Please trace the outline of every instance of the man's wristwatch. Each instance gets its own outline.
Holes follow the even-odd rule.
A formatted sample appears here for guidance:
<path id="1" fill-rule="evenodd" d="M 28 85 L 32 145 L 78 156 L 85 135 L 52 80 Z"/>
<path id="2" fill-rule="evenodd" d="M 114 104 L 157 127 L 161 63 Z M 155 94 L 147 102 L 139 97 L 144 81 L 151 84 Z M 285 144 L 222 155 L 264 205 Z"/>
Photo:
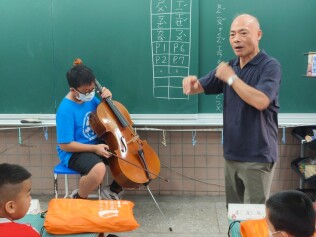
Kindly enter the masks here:
<path id="1" fill-rule="evenodd" d="M 229 86 L 232 86 L 233 82 L 237 79 L 237 75 L 236 74 L 228 78 L 227 83 Z"/>

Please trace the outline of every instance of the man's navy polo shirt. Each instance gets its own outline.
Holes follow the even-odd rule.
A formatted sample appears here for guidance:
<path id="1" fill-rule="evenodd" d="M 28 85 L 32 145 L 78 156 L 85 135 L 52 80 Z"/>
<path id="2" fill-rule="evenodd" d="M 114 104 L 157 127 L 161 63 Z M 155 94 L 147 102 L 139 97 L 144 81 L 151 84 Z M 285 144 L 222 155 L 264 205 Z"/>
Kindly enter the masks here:
<path id="1" fill-rule="evenodd" d="M 277 60 L 269 56 L 263 51 L 261 51 L 241 69 L 239 62 L 239 58 L 235 58 L 229 62 L 238 77 L 247 84 L 261 91 L 268 96 L 270 100 L 270 104 L 267 109 L 260 111 L 246 103 L 240 98 L 234 90 L 225 83 L 215 77 L 216 69 L 211 72 L 199 80 L 204 90 L 205 94 L 216 94 L 223 93 L 224 97 L 223 102 L 223 108 L 224 149 L 224 159 L 247 162 L 276 162 L 278 155 L 278 119 L 279 103 L 278 98 L 281 79 L 281 66 Z"/>

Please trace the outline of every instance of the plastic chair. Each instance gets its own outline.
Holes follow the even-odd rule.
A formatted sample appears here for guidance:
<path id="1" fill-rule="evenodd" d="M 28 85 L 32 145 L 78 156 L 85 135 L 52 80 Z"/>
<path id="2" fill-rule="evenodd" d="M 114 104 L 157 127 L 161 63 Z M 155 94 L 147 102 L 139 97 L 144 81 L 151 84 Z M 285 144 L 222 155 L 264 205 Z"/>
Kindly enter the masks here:
<path id="1" fill-rule="evenodd" d="M 58 181 L 57 179 L 59 174 L 63 174 L 65 179 L 65 194 L 64 198 L 67 198 L 69 195 L 68 175 L 79 175 L 79 173 L 78 172 L 64 166 L 60 163 L 54 167 L 54 192 L 55 198 L 58 198 Z"/>
<path id="2" fill-rule="evenodd" d="M 64 176 L 65 182 L 65 194 L 64 198 L 66 198 L 70 195 L 69 194 L 68 175 L 80 175 L 80 173 L 71 169 L 66 167 L 60 163 L 54 167 L 54 192 L 55 198 L 58 198 L 58 176 L 59 174 L 63 174 L 65 177 Z M 97 198 L 101 199 L 101 183 L 98 188 L 98 195 L 96 195 L 90 194 L 89 197 L 93 198 Z"/>

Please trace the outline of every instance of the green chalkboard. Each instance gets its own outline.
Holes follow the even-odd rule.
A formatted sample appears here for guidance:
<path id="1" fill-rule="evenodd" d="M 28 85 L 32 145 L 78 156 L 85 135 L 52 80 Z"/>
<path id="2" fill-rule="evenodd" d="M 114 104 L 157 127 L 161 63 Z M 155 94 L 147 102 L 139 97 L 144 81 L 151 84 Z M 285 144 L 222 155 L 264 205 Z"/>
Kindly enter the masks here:
<path id="1" fill-rule="evenodd" d="M 231 22 L 236 14 L 249 13 L 258 17 L 264 34 L 259 47 L 279 60 L 282 66 L 283 76 L 280 94 L 281 113 L 316 113 L 313 98 L 316 79 L 303 77 L 306 70 L 307 58 L 304 54 L 310 51 L 316 51 L 316 36 L 314 29 L 316 1 L 312 0 L 195 0 L 71 0 L 64 1 L 55 0 L 0 0 L 0 76 L 3 87 L 0 96 L 0 114 L 54 114 L 60 102 L 68 90 L 65 74 L 76 57 L 83 59 L 84 63 L 92 68 L 98 80 L 112 91 L 114 99 L 124 104 L 131 114 L 176 114 L 221 113 L 223 104 L 221 95 L 208 96 L 202 95 L 186 97 L 182 94 L 181 83 L 183 75 L 190 74 L 202 76 L 215 67 L 222 60 L 227 61 L 234 56 L 229 44 L 228 35 Z"/>
<path id="2" fill-rule="evenodd" d="M 263 33 L 263 37 L 260 44 L 260 48 L 265 50 L 266 52 L 280 61 L 282 68 L 282 83 L 280 91 L 280 113 L 316 113 L 316 107 L 314 101 L 314 96 L 316 85 L 316 78 L 306 78 L 301 76 L 306 73 L 307 63 L 307 57 L 302 54 L 311 51 L 316 51 L 316 35 L 314 31 L 314 24 L 316 21 L 316 15 L 314 11 L 316 8 L 316 1 L 312 0 L 240 0 L 236 1 L 228 0 L 200 0 L 200 7 L 199 64 L 199 73 L 201 77 L 216 66 L 219 59 L 226 61 L 234 57 L 228 38 L 231 22 L 235 15 L 244 13 L 248 13 L 254 15 L 259 19 Z M 215 113 L 221 110 L 222 104 L 222 100 L 221 96 L 209 96 L 201 95 L 199 98 L 199 113 Z M 217 42 L 220 31 L 224 39 L 219 43 Z M 222 46 L 222 58 L 218 54 L 218 46 Z M 220 26 L 217 21 L 219 16 L 219 18 L 225 18 Z M 218 30 L 221 26 L 222 31 Z"/>
<path id="3" fill-rule="evenodd" d="M 86 65 L 92 68 L 95 75 L 101 84 L 109 88 L 113 94 L 113 99 L 121 102 L 131 114 L 187 114 L 198 113 L 198 98 L 185 96 L 182 92 L 182 79 L 185 75 L 198 73 L 198 0 L 175 1 L 143 0 L 73 0 L 61 1 L 25 0 L 22 7 L 19 0 L 7 0 L 0 3 L 0 14 L 5 9 L 5 14 L 0 16 L 0 30 L 7 33 L 1 38 L 0 51 L 5 53 L 0 62 L 1 68 L 0 77 L 11 84 L 4 87 L 11 89 L 4 92 L 6 96 L 11 96 L 13 85 L 19 85 L 15 100 L 9 103 L 1 101 L 0 113 L 55 113 L 60 102 L 69 89 L 66 80 L 66 73 L 70 68 L 74 59 L 78 57 L 82 59 Z M 8 56 L 12 58 L 15 62 L 9 61 Z"/>
<path id="4" fill-rule="evenodd" d="M 52 32 L 51 7 L 50 1 L 28 0 L 23 1 L 9 0 L 0 0 L 0 7 L 0 78 L 2 86 L 0 96 L 0 113 L 4 114 L 27 113 L 54 113 L 54 105 L 55 101 L 54 88 L 53 65 Z"/>

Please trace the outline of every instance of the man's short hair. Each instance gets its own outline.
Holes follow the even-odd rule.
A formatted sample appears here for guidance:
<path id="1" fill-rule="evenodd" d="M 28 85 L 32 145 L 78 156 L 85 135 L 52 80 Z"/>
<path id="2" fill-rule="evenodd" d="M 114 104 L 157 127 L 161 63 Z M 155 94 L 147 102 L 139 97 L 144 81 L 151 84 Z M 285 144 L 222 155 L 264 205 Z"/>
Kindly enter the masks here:
<path id="1" fill-rule="evenodd" d="M 279 192 L 271 196 L 266 202 L 266 207 L 268 210 L 268 218 L 271 223 L 274 227 L 276 231 L 284 231 L 294 236 L 299 237 L 308 237 L 313 236 L 315 229 L 315 213 L 312 202 L 306 194 L 300 191 L 294 190 L 288 190 Z"/>

